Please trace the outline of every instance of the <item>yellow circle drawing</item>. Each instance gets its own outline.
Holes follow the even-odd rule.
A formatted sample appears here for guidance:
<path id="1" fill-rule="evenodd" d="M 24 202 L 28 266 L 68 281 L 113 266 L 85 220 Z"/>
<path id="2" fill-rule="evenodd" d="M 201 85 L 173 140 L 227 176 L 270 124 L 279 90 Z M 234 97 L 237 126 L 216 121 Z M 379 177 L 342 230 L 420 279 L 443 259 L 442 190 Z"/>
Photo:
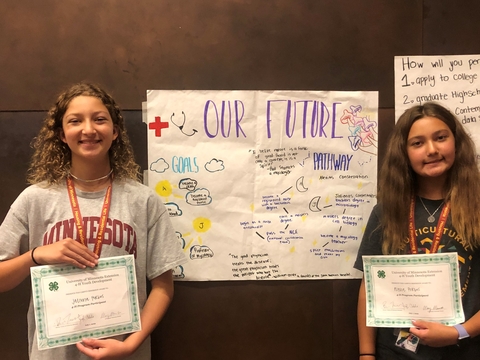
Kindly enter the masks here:
<path id="1" fill-rule="evenodd" d="M 211 226 L 211 222 L 209 219 L 202 217 L 200 217 L 193 220 L 193 226 L 196 231 L 202 233 L 200 232 L 205 232 L 209 230 Z"/>
<path id="2" fill-rule="evenodd" d="M 163 197 L 167 197 L 171 195 L 172 193 L 172 187 L 169 181 L 168 180 L 164 180 L 159 182 L 158 182 L 156 186 L 155 185 L 155 190 L 157 194 Z"/>

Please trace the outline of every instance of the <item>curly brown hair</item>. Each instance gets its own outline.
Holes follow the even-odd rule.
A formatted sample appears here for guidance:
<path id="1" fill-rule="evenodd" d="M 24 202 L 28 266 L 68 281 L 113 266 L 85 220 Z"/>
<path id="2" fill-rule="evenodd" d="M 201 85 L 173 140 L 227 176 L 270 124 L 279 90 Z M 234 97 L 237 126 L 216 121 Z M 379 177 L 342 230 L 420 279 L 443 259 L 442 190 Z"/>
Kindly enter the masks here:
<path id="1" fill-rule="evenodd" d="M 111 96 L 97 85 L 83 82 L 71 86 L 59 95 L 55 103 L 50 109 L 37 136 L 33 139 L 32 144 L 34 151 L 30 164 L 27 177 L 28 184 L 36 184 L 44 181 L 50 184 L 57 184 L 68 176 L 71 166 L 71 151 L 67 144 L 61 140 L 62 125 L 63 117 L 71 101 L 78 96 L 91 96 L 100 99 L 108 110 L 119 136 L 113 141 L 109 151 L 110 164 L 116 179 L 132 179 L 140 182 L 140 167 L 135 161 L 132 147 L 126 131 L 124 120 L 119 107 Z"/>
<path id="2" fill-rule="evenodd" d="M 416 181 L 416 175 L 409 163 L 406 146 L 410 130 L 414 122 L 425 117 L 434 117 L 444 122 L 453 133 L 455 141 L 455 160 L 449 171 L 444 191 L 445 195 L 445 202 L 450 201 L 451 207 L 452 224 L 460 235 L 471 248 L 479 247 L 480 243 L 480 173 L 477 163 L 476 149 L 473 141 L 462 125 L 452 113 L 441 105 L 431 102 L 409 108 L 401 115 L 390 138 L 386 154 L 380 171 L 379 182 L 378 200 L 382 207 L 382 217 L 381 224 L 383 231 L 383 241 L 382 250 L 384 254 L 395 254 L 404 253 L 406 241 L 408 237 L 408 215 L 411 196 L 415 194 L 417 186 Z"/>

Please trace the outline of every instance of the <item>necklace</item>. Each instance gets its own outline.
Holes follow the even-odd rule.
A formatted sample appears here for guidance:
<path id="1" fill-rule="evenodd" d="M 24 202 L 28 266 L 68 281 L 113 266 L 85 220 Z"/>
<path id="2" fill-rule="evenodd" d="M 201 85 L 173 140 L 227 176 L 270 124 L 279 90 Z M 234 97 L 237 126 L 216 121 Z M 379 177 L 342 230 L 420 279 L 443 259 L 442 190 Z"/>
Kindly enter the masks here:
<path id="1" fill-rule="evenodd" d="M 434 216 L 437 212 L 442 206 L 444 203 L 444 201 L 442 201 L 442 202 L 438 207 L 433 213 L 433 214 L 429 212 L 429 211 L 425 205 L 421 197 L 419 197 L 422 204 L 424 208 L 429 215 L 429 217 L 427 219 L 428 222 L 431 223 L 435 222 L 435 218 Z"/>
<path id="2" fill-rule="evenodd" d="M 113 169 L 111 169 L 109 173 L 106 175 L 96 179 L 88 180 L 81 179 L 77 177 L 70 172 L 69 173 L 70 176 L 76 180 L 79 181 L 86 183 L 90 183 L 102 180 L 107 178 L 113 173 Z"/>

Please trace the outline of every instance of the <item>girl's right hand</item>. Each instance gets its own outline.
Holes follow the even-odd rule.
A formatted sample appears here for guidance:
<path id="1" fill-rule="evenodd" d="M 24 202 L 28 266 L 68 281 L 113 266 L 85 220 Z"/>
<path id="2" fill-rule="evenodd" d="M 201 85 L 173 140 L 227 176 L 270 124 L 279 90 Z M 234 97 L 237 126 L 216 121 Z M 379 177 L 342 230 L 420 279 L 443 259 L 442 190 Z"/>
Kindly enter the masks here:
<path id="1" fill-rule="evenodd" d="M 41 246 L 36 248 L 34 254 L 35 261 L 39 264 L 43 265 L 64 264 L 69 264 L 77 267 L 83 269 L 87 267 L 95 267 L 98 263 L 98 256 L 81 243 L 70 238 L 65 239 L 49 245 Z"/>

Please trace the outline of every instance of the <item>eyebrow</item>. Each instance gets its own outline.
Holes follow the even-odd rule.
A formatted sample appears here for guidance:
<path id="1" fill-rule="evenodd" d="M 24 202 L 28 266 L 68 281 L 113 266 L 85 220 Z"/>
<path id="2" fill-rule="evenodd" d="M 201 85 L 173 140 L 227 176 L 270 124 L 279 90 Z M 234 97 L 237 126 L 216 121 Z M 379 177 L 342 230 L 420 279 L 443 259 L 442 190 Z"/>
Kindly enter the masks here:
<path id="1" fill-rule="evenodd" d="M 84 115 L 81 113 L 65 113 L 64 117 L 72 116 L 76 117 Z M 111 114 L 107 111 L 100 110 L 100 111 L 93 112 L 93 115 L 103 114 L 107 114 L 109 115 Z"/>
<path id="2" fill-rule="evenodd" d="M 435 136 L 441 134 L 443 132 L 449 133 L 449 129 L 447 128 L 443 129 L 441 129 L 434 132 L 430 135 Z M 424 138 L 429 136 L 422 135 L 418 135 L 407 139 L 407 141 L 410 141 L 411 139 Z"/>

